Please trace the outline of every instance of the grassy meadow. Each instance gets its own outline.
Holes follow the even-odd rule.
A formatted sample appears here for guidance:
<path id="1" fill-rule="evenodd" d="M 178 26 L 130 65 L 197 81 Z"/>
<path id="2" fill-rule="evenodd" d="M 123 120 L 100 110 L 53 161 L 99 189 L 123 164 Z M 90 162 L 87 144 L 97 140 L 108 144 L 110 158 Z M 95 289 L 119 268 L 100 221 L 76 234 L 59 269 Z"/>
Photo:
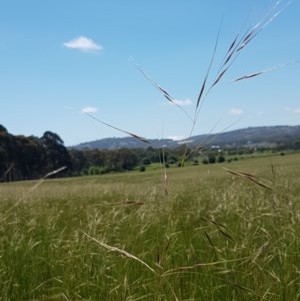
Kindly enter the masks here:
<path id="1" fill-rule="evenodd" d="M 300 300 L 300 153 L 281 156 L 247 159 L 230 163 L 168 168 L 166 181 L 161 170 L 141 172 L 136 171 L 125 173 L 63 179 L 49 179 L 42 182 L 34 181 L 0 184 L 0 191 L 0 300 L 136 300 L 240 300 Z M 227 172 L 224 168 L 255 175 L 250 180 Z"/>

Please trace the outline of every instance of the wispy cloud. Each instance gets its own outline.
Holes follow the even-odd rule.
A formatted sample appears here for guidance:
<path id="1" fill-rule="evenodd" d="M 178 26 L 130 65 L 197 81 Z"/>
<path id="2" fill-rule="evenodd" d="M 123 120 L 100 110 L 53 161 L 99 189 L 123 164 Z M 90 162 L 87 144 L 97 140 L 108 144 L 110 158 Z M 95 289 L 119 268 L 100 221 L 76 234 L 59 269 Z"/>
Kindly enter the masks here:
<path id="1" fill-rule="evenodd" d="M 82 36 L 79 37 L 74 39 L 67 42 L 63 43 L 63 46 L 67 48 L 78 50 L 85 52 L 98 52 L 102 50 L 103 48 L 102 46 L 95 43 L 92 39 Z"/>
<path id="2" fill-rule="evenodd" d="M 287 112 L 291 112 L 293 110 L 289 107 L 285 107 L 284 110 Z"/>
<path id="3" fill-rule="evenodd" d="M 299 114 L 300 114 L 300 107 L 299 107 L 295 109 L 294 112 L 294 113 Z"/>
<path id="4" fill-rule="evenodd" d="M 190 99 L 180 100 L 175 99 L 174 98 L 173 103 L 180 106 L 187 106 L 192 105 L 192 101 Z"/>
<path id="5" fill-rule="evenodd" d="M 84 113 L 89 113 L 87 114 L 95 113 L 99 110 L 97 109 L 99 108 L 88 106 L 85 107 L 80 110 Z"/>
<path id="6" fill-rule="evenodd" d="M 300 107 L 294 108 L 289 107 L 285 107 L 284 110 L 287 112 L 296 114 L 300 114 Z"/>
<path id="7" fill-rule="evenodd" d="M 237 108 L 233 108 L 229 110 L 228 114 L 233 115 L 240 115 L 244 114 L 244 111 L 241 109 Z"/>
<path id="8" fill-rule="evenodd" d="M 170 135 L 172 136 L 168 136 L 167 139 L 170 139 L 175 141 L 179 141 L 185 139 L 185 138 L 186 137 L 182 136 Z"/>

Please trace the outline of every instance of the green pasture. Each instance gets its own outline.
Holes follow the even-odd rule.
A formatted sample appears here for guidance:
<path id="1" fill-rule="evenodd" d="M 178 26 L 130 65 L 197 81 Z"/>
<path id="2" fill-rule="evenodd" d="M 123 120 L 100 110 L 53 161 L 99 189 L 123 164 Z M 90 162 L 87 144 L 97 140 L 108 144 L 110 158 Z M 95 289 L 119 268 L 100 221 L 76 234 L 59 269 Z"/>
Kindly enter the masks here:
<path id="1" fill-rule="evenodd" d="M 172 300 L 176 301 L 199 300 L 271 300 L 300 300 L 300 154 L 259 158 L 249 158 L 228 163 L 191 166 L 113 174 L 63 179 L 7 183 L 0 185 L 0 300 L 121 300 L 133 301 L 142 300 Z M 226 169 L 236 172 L 231 174 Z"/>

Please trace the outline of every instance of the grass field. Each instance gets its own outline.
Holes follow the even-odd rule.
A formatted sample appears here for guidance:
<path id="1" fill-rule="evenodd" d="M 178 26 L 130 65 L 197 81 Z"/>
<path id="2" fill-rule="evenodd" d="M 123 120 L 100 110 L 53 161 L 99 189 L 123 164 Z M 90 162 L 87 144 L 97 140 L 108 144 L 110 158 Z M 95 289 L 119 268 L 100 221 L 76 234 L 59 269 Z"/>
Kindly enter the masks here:
<path id="1" fill-rule="evenodd" d="M 230 163 L 167 169 L 168 180 L 167 187 L 161 171 L 134 172 L 88 177 L 46 180 L 35 186 L 38 181 L 0 184 L 0 300 L 162 300 L 300 300 L 300 153 L 269 158 L 245 159 Z M 228 173 L 224 168 L 256 175 L 253 181 Z M 257 177 L 269 180 L 264 182 Z"/>

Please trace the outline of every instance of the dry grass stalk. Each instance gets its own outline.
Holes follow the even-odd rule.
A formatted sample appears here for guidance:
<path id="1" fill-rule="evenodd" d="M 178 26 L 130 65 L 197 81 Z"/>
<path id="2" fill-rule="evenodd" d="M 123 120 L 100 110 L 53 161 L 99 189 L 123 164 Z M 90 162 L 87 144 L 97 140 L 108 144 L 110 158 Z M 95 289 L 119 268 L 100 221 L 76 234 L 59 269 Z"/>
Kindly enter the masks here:
<path id="1" fill-rule="evenodd" d="M 186 271 L 195 269 L 200 268 L 210 267 L 225 264 L 242 261 L 245 261 L 249 260 L 249 257 L 243 257 L 243 258 L 228 260 L 223 260 L 207 263 L 197 263 L 191 266 L 184 266 L 175 268 L 167 271 L 162 274 L 162 276 L 169 276 L 174 274 L 179 273 L 182 271 Z"/>
<path id="2" fill-rule="evenodd" d="M 142 142 L 150 144 L 150 142 L 146 139 L 143 137 L 130 132 L 117 127 L 107 123 L 103 121 L 102 121 L 91 114 L 83 111 L 82 110 L 78 110 L 93 119 L 102 124 L 109 127 L 126 134 L 131 136 L 136 139 L 142 141 Z"/>
<path id="3" fill-rule="evenodd" d="M 242 178 L 247 179 L 264 188 L 271 190 L 275 189 L 274 188 L 271 181 L 261 178 L 258 177 L 252 174 L 243 172 L 236 171 L 230 170 L 226 168 L 224 168 L 227 172 L 236 176 L 238 176 Z"/>
<path id="4" fill-rule="evenodd" d="M 13 161 L 10 165 L 5 171 L 0 179 L 0 182 L 4 180 L 5 180 L 6 176 L 8 175 L 13 168 L 14 167 L 14 163 Z"/>
<path id="5" fill-rule="evenodd" d="M 82 231 L 81 231 L 84 235 L 109 251 L 116 252 L 126 257 L 134 260 L 140 263 L 145 266 L 149 270 L 156 275 L 158 275 L 157 274 L 154 269 L 149 266 L 149 265 L 139 258 L 126 251 L 122 249 L 116 248 L 118 247 L 111 246 L 103 242 L 98 240 L 93 237 Z"/>
<path id="6" fill-rule="evenodd" d="M 152 79 L 140 66 L 136 63 L 132 57 L 130 57 L 130 60 L 135 66 L 138 70 L 154 87 L 171 103 L 178 107 L 191 121 L 192 122 L 194 122 L 194 119 L 184 110 L 182 106 L 181 106 L 176 102 L 175 98 L 171 96 L 168 92 Z"/>
<path id="7" fill-rule="evenodd" d="M 51 176 L 56 174 L 66 169 L 67 167 L 68 166 L 63 166 L 53 171 L 49 172 L 42 177 L 27 193 L 30 193 L 39 187 L 44 181 L 46 179 Z M 16 201 L 14 205 L 7 211 L 7 213 L 11 211 L 21 203 L 22 203 L 23 199 L 23 197 L 22 197 Z"/>
<path id="8" fill-rule="evenodd" d="M 61 167 L 53 171 L 49 172 L 42 177 L 29 191 L 30 192 L 32 192 L 34 190 L 43 183 L 44 180 L 51 176 L 59 173 L 67 168 L 67 166 L 62 166 L 64 167 Z"/>

